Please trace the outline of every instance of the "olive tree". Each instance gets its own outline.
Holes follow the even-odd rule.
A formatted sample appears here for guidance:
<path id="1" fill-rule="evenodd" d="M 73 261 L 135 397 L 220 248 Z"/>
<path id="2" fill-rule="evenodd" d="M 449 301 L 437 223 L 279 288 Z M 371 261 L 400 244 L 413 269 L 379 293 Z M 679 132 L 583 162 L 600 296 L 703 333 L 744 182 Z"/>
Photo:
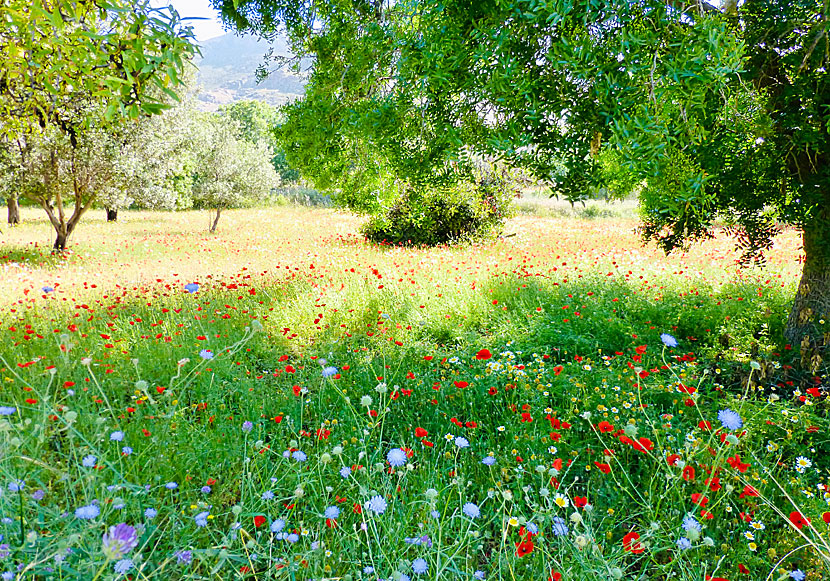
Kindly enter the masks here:
<path id="1" fill-rule="evenodd" d="M 20 192 L 43 206 L 56 232 L 55 251 L 64 251 L 69 236 L 100 193 L 104 178 L 102 162 L 113 152 L 93 152 L 89 145 L 103 134 L 113 138 L 121 134 L 126 126 L 143 116 L 156 114 L 168 107 L 158 96 L 176 99 L 186 61 L 195 53 L 191 29 L 182 27 L 178 15 L 171 8 L 153 9 L 146 0 L 93 0 L 85 2 L 66 0 L 7 0 L 3 5 L 3 16 L 0 25 L 0 131 L 8 141 L 22 143 L 20 163 L 23 168 L 43 163 L 40 184 L 31 182 L 36 173 L 27 172 L 25 179 L 32 187 Z M 72 188 L 56 187 L 71 182 Z"/>
<path id="2" fill-rule="evenodd" d="M 825 0 L 729 0 L 715 4 L 700 0 L 546 0 L 415 0 L 406 3 L 387 0 L 212 0 L 228 25 L 268 37 L 285 28 L 297 57 L 313 56 L 307 99 L 289 108 L 288 123 L 321 128 L 313 136 L 288 129 L 315 168 L 366 167 L 374 154 L 394 176 L 445 176 L 464 163 L 470 152 L 500 157 L 552 183 L 557 193 L 572 201 L 581 200 L 607 179 L 603 170 L 611 160 L 641 192 L 645 236 L 669 251 L 710 235 L 717 219 L 729 222 L 747 259 L 758 258 L 769 245 L 779 223 L 794 226 L 803 233 L 803 273 L 784 335 L 789 341 L 828 345 L 817 322 L 830 318 L 830 80 L 830 6 Z M 344 162 L 352 150 L 356 155 L 352 167 Z"/>

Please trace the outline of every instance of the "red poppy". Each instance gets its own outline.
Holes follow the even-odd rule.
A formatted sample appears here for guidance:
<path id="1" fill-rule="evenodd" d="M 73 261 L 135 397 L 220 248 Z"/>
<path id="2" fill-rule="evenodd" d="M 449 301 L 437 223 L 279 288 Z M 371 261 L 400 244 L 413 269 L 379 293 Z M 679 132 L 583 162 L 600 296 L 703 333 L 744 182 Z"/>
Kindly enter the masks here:
<path id="1" fill-rule="evenodd" d="M 692 502 L 702 507 L 705 507 L 709 500 L 706 496 L 701 493 L 695 493 L 691 495 Z"/>
<path id="2" fill-rule="evenodd" d="M 261 515 L 257 515 L 253 517 L 254 526 L 257 528 L 261 527 L 265 523 L 267 519 L 263 516 Z"/>
<path id="3" fill-rule="evenodd" d="M 427 430 L 421 427 L 417 427 L 415 430 L 415 436 L 419 438 L 422 438 L 427 436 L 428 434 Z"/>
<path id="4" fill-rule="evenodd" d="M 611 468 L 609 464 L 597 462 L 595 461 L 594 463 L 599 470 L 604 474 L 608 474 L 611 472 Z"/>
<path id="5" fill-rule="evenodd" d="M 491 352 L 488 349 L 484 348 L 479 351 L 476 355 L 476 359 L 481 360 L 487 360 L 491 358 L 492 356 Z"/>
<path id="6" fill-rule="evenodd" d="M 805 526 L 810 525 L 811 519 L 803 516 L 800 512 L 796 511 L 792 511 L 789 516 L 789 520 L 794 527 L 801 529 Z"/>
<path id="7" fill-rule="evenodd" d="M 529 533 L 521 542 L 515 543 L 517 550 L 517 557 L 523 557 L 532 552 L 534 548 L 532 537 Z"/>
<path id="8" fill-rule="evenodd" d="M 637 554 L 643 553 L 645 549 L 639 541 L 640 537 L 638 533 L 632 531 L 626 534 L 623 538 L 623 547 L 625 551 L 630 552 Z"/>
<path id="9" fill-rule="evenodd" d="M 464 381 L 454 381 L 455 386 L 460 389 L 466 388 L 469 385 L 468 382 Z"/>
<path id="10" fill-rule="evenodd" d="M 726 462 L 734 469 L 744 474 L 751 465 L 748 463 L 742 463 L 741 460 L 740 455 L 737 454 L 733 457 L 727 458 Z"/>
<path id="11" fill-rule="evenodd" d="M 606 433 L 615 431 L 615 430 L 614 426 L 607 421 L 602 421 L 597 425 L 597 429 L 602 433 Z"/>
<path id="12" fill-rule="evenodd" d="M 695 471 L 694 467 L 688 465 L 684 467 L 682 474 L 682 478 L 687 481 L 692 481 L 695 477 Z"/>

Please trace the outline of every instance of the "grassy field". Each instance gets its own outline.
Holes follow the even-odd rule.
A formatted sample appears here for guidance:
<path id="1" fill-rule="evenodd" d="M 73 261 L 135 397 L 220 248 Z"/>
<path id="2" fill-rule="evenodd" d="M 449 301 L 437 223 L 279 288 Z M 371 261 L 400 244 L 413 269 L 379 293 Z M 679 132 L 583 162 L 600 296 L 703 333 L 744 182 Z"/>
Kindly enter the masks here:
<path id="1" fill-rule="evenodd" d="M 738 270 L 731 240 L 721 237 L 670 258 L 638 241 L 632 219 L 583 219 L 524 215 L 509 221 L 503 237 L 493 243 L 433 249 L 370 246 L 358 235 L 356 218 L 331 210 L 281 208 L 226 212 L 216 235 L 207 235 L 207 214 L 123 212 L 115 225 L 94 214 L 79 227 L 68 256 L 52 257 L 50 228 L 33 209 L 24 211 L 24 224 L 0 235 L 0 573 L 3 579 L 599 579 L 824 579 L 830 572 L 826 374 L 801 371 L 796 349 L 779 341 L 799 272 L 797 234 L 781 233 L 764 269 Z"/>

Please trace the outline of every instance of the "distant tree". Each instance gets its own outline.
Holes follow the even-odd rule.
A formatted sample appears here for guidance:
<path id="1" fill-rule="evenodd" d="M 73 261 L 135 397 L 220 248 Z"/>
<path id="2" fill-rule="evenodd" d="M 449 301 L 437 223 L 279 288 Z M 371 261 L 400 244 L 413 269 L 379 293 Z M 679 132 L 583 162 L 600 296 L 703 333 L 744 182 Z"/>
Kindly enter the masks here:
<path id="1" fill-rule="evenodd" d="M 282 183 L 292 183 L 298 181 L 301 173 L 290 165 L 276 138 L 282 120 L 282 116 L 277 109 L 266 103 L 260 101 L 248 100 L 237 102 L 222 108 L 220 113 L 234 120 L 238 125 L 238 137 L 252 144 L 266 147 L 271 155 L 271 162 L 280 177 Z"/>
<path id="2" fill-rule="evenodd" d="M 631 177 L 612 176 L 615 184 L 628 182 L 640 188 L 645 236 L 669 251 L 710 235 L 716 219 L 731 223 L 748 260 L 769 247 L 778 222 L 801 229 L 805 256 L 800 284 L 784 334 L 791 343 L 830 345 L 819 323 L 830 319 L 830 4 L 824 0 L 729 0 L 722 2 L 659 0 L 480 0 L 393 1 L 381 0 L 213 0 L 228 25 L 268 37 L 284 26 L 296 54 L 314 58 L 306 99 L 287 115 L 290 124 L 319 127 L 314 150 L 339 163 L 353 149 L 378 155 L 397 177 L 441 176 L 469 151 L 499 156 L 551 182 L 558 193 L 574 202 L 586 198 L 607 179 L 603 168 L 620 167 Z"/>
<path id="3" fill-rule="evenodd" d="M 98 156 L 89 146 L 101 134 L 118 135 L 125 125 L 144 115 L 154 115 L 168 107 L 157 95 L 174 98 L 186 60 L 195 52 L 190 29 L 183 29 L 177 14 L 171 9 L 154 9 L 144 0 L 93 0 L 82 2 L 67 0 L 8 0 L 4 4 L 0 30 L 0 132 L 12 141 L 23 145 L 22 151 L 29 151 L 19 163 L 31 169 L 34 161 L 46 163 L 44 168 L 23 178 L 32 187 L 21 193 L 37 201 L 46 212 L 56 232 L 55 251 L 64 251 L 68 238 L 100 192 L 97 187 L 102 180 L 88 171 L 93 167 L 103 170 L 99 162 L 110 155 L 110 151 Z M 53 186 L 64 183 L 68 171 L 72 174 L 72 191 Z M 28 178 L 38 175 L 50 181 L 37 185 Z M 66 203 L 71 201 L 73 207 L 70 215 Z"/>
<path id="4" fill-rule="evenodd" d="M 216 213 L 211 222 L 210 233 L 216 230 L 223 209 L 247 206 L 266 198 L 279 182 L 279 178 L 270 163 L 269 152 L 263 144 L 257 145 L 236 137 L 240 129 L 235 124 L 214 114 L 205 114 L 192 139 L 196 153 L 192 187 L 192 197 L 196 205 L 212 209 Z"/>

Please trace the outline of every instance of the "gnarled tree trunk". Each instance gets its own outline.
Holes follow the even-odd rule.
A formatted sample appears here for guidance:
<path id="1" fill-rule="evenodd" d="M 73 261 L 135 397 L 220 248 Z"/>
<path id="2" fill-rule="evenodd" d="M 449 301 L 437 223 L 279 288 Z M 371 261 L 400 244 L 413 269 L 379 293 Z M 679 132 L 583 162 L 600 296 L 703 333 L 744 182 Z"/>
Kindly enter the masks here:
<path id="1" fill-rule="evenodd" d="M 795 347 L 802 346 L 802 359 L 812 359 L 820 353 L 827 352 L 830 345 L 830 208 L 825 208 L 814 222 L 803 227 L 803 248 L 805 254 L 801 278 L 785 332 L 785 339 Z M 814 360 L 813 365 L 821 363 L 820 359 Z"/>
<path id="2" fill-rule="evenodd" d="M 8 224 L 12 225 L 16 225 L 20 223 L 20 218 L 18 201 L 17 196 L 13 196 L 9 195 L 6 200 L 7 204 L 8 212 Z"/>

